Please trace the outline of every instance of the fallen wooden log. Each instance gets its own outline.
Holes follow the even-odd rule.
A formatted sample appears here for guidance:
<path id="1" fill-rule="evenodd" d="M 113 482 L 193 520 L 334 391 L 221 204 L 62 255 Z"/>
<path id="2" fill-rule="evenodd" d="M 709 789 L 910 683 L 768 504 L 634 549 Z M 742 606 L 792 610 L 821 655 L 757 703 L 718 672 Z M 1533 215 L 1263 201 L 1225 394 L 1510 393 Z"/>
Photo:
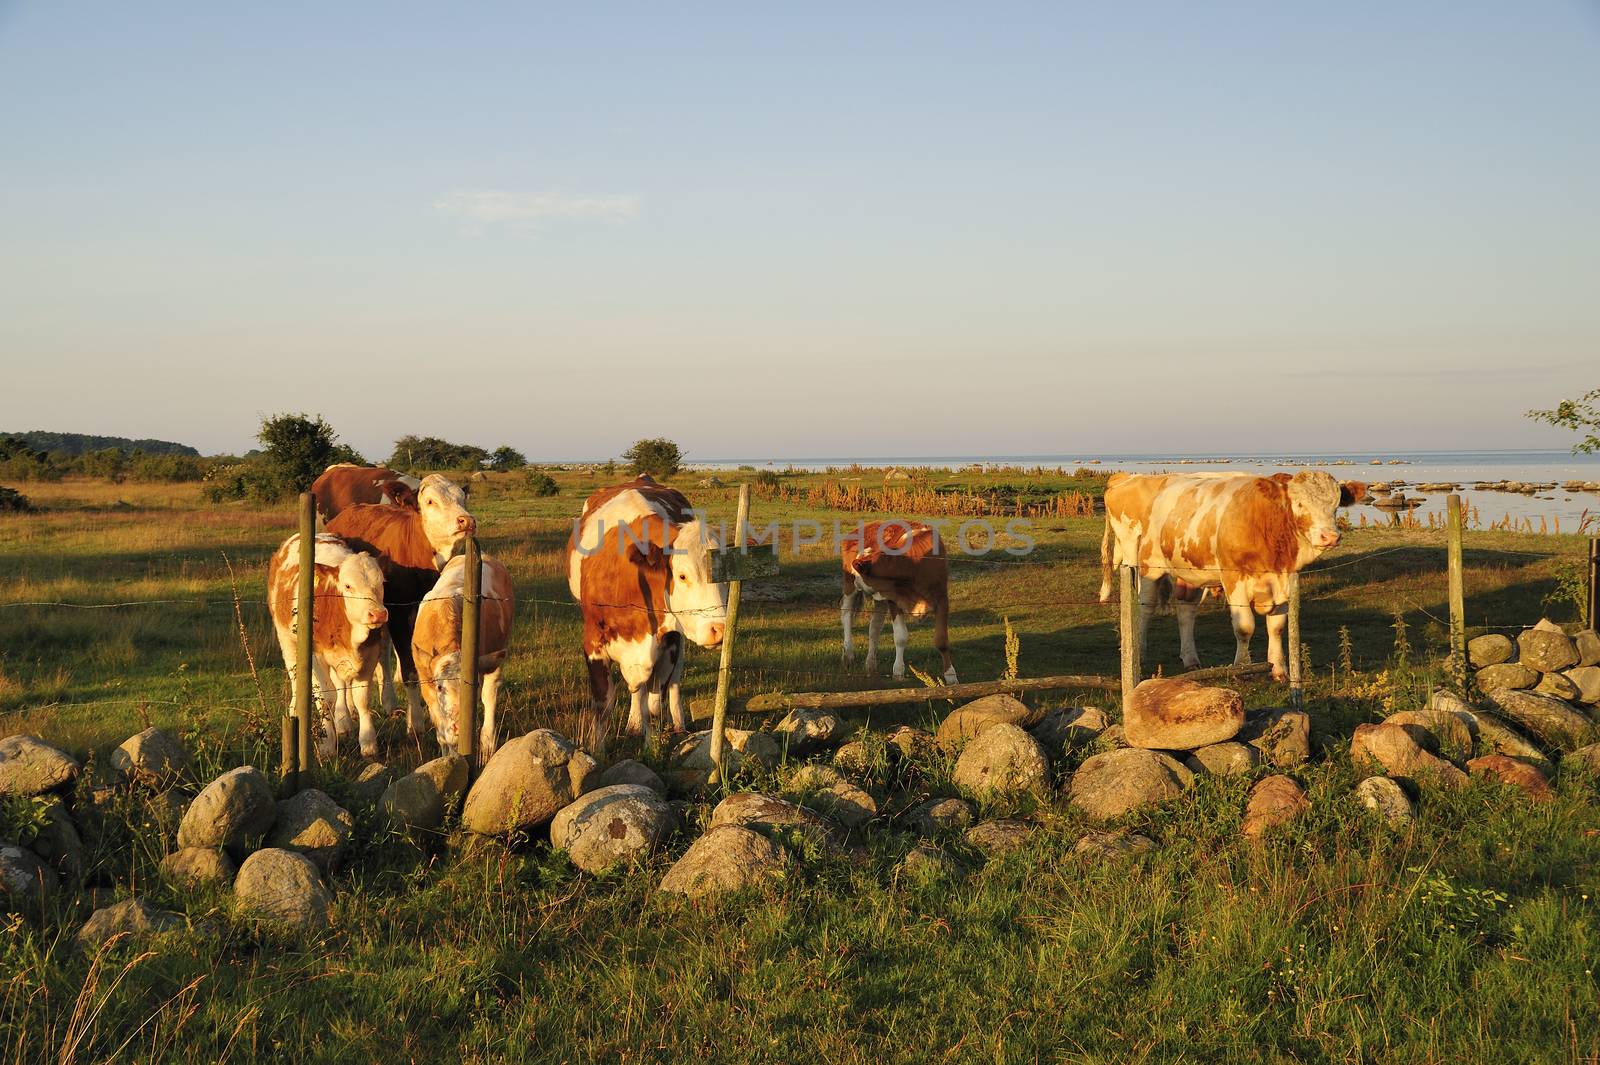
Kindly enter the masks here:
<path id="1" fill-rule="evenodd" d="M 1034 691 L 1069 689 L 1095 689 L 1115 692 L 1121 689 L 1120 679 L 1093 675 L 1060 675 L 1056 676 L 860 691 L 785 693 L 777 692 L 753 695 L 744 705 L 744 713 L 762 713 L 790 709 L 826 709 L 904 704 L 938 700 L 971 699 L 996 694 L 1016 694 Z M 1264 663 L 1239 667 L 1229 666 L 1195 670 L 1177 675 L 1195 681 L 1247 678 L 1269 672 L 1270 666 Z"/>

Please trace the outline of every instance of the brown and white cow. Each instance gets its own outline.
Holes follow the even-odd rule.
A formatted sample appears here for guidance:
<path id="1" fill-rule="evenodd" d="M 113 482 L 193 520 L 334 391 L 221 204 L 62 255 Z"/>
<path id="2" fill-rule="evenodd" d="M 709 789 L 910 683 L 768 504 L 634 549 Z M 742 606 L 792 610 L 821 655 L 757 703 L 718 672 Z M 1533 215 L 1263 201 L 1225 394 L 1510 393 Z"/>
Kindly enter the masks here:
<path id="1" fill-rule="evenodd" d="M 353 706 L 360 718 L 359 741 L 361 753 L 369 758 L 377 754 L 377 735 L 368 706 L 368 691 L 381 649 L 380 630 L 389 616 L 384 604 L 384 578 L 377 560 L 371 555 L 355 551 L 336 535 L 318 534 L 314 543 L 313 621 L 312 632 L 313 651 L 312 675 L 318 703 L 332 708 L 332 724 L 325 721 L 318 751 L 326 759 L 334 755 L 338 737 L 350 731 L 349 709 Z M 267 583 L 269 609 L 287 670 L 293 676 L 298 660 L 299 535 L 285 539 L 269 561 Z"/>
<path id="2" fill-rule="evenodd" d="M 412 733 L 421 735 L 427 720 L 412 656 L 412 637 L 418 605 L 434 584 L 457 543 L 476 526 L 461 488 L 440 475 L 431 475 L 421 480 L 415 509 L 397 504 L 353 505 L 328 522 L 327 531 L 341 537 L 355 549 L 370 552 L 379 560 L 384 576 L 385 604 L 389 611 L 387 633 L 399 662 L 401 676 L 406 689 L 408 720 Z M 385 708 L 395 705 L 390 670 L 384 670 Z"/>
<path id="3" fill-rule="evenodd" d="M 865 596 L 873 600 L 864 667 L 869 673 L 876 671 L 877 645 L 885 614 L 891 619 L 895 651 L 893 677 L 903 678 L 906 672 L 905 655 L 908 638 L 907 618 L 919 618 L 931 612 L 934 619 L 933 642 L 941 657 L 946 683 L 957 683 L 957 674 L 950 655 L 948 633 L 948 567 L 936 530 L 925 524 L 900 519 L 864 524 L 841 538 L 843 661 L 847 667 L 853 660 L 853 622 Z"/>
<path id="4" fill-rule="evenodd" d="M 464 556 L 452 557 L 419 607 L 412 639 L 413 661 L 422 681 L 422 694 L 442 750 L 455 751 L 459 734 L 459 691 L 464 590 L 467 568 Z M 497 748 L 496 712 L 503 664 L 506 658 L 515 600 L 507 567 L 488 554 L 481 558 L 480 604 L 477 666 L 483 710 L 477 752 L 487 759 Z"/>
<path id="5" fill-rule="evenodd" d="M 1237 645 L 1235 665 L 1248 665 L 1256 613 L 1267 620 L 1267 655 L 1276 681 L 1286 678 L 1282 635 L 1287 621 L 1288 577 L 1340 542 L 1335 510 L 1364 498 L 1366 488 L 1361 482 L 1340 483 L 1323 471 L 1303 471 L 1266 477 L 1242 473 L 1114 474 L 1105 493 L 1106 524 L 1102 542 L 1102 603 L 1110 599 L 1114 566 L 1128 564 L 1139 568 L 1139 646 L 1144 646 L 1150 613 L 1170 594 L 1178 620 L 1182 662 L 1193 669 L 1200 664 L 1194 645 L 1195 617 L 1206 590 L 1219 587 L 1230 610 Z"/>
<path id="6" fill-rule="evenodd" d="M 325 523 L 349 507 L 360 504 L 395 504 L 416 508 L 420 483 L 417 479 L 386 467 L 365 467 L 342 463 L 328 467 L 313 483 L 310 490 L 315 499 L 318 518 Z"/>
<path id="7" fill-rule="evenodd" d="M 664 694 L 675 730 L 688 729 L 680 692 L 685 640 L 711 649 L 720 645 L 726 621 L 726 585 L 711 582 L 709 550 L 717 545 L 705 523 L 694 516 L 686 496 L 643 475 L 624 484 L 591 494 L 568 542 L 568 587 L 580 606 L 584 625 L 583 648 L 591 689 L 587 740 L 598 749 L 604 746 L 615 689 L 612 667 L 615 663 L 631 695 L 627 732 L 647 735 L 651 717 L 660 717 Z"/>

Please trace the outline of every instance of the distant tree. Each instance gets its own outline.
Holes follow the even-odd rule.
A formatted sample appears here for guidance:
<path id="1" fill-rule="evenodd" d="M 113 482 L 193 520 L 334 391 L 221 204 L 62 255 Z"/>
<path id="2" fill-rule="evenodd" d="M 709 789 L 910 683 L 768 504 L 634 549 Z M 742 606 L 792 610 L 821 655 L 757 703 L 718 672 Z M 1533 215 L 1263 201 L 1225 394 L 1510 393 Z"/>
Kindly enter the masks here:
<path id="1" fill-rule="evenodd" d="M 1526 416 L 1551 425 L 1580 433 L 1586 433 L 1585 438 L 1571 447 L 1573 454 L 1600 452 L 1600 405 L 1595 401 L 1600 400 L 1600 389 L 1594 389 L 1573 400 L 1562 400 L 1553 410 L 1528 410 Z"/>
<path id="2" fill-rule="evenodd" d="M 260 460 L 268 487 L 280 497 L 305 491 L 328 466 L 352 456 L 359 462 L 360 456 L 338 445 L 336 431 L 319 415 L 313 418 L 301 414 L 279 414 L 263 419 L 257 438 L 263 447 Z"/>
<path id="3" fill-rule="evenodd" d="M 173 454 L 199 457 L 199 450 L 187 445 L 156 439 L 134 439 L 122 437 L 31 430 L 10 434 L 23 440 L 31 447 L 53 454 L 75 456 L 89 452 L 116 449 L 126 453 L 142 451 L 148 454 Z"/>
<path id="4" fill-rule="evenodd" d="M 490 458 L 489 452 L 480 447 L 453 443 L 436 437 L 407 435 L 397 439 L 388 464 L 398 469 L 411 471 L 449 469 L 453 470 L 478 469 Z"/>
<path id="5" fill-rule="evenodd" d="M 679 471 L 683 455 L 677 444 L 665 438 L 653 438 L 636 441 L 622 456 L 627 461 L 632 472 L 636 474 L 647 474 L 659 478 L 668 478 Z"/>
<path id="6" fill-rule="evenodd" d="M 502 445 L 493 451 L 489 464 L 490 469 L 503 472 L 522 468 L 527 465 L 527 459 L 522 453 L 506 445 Z"/>

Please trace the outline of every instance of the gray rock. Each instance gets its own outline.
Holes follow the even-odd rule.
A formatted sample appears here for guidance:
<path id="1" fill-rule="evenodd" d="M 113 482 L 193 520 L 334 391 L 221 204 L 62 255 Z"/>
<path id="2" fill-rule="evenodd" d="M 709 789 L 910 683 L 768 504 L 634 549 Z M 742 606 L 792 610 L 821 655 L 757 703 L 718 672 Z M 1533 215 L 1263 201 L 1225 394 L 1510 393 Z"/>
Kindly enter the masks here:
<path id="1" fill-rule="evenodd" d="M 1555 795 L 1547 777 L 1539 770 L 1520 760 L 1497 754 L 1492 754 L 1470 760 L 1466 766 L 1472 776 L 1488 778 L 1516 787 L 1532 800 L 1541 802 L 1553 799 Z"/>
<path id="2" fill-rule="evenodd" d="M 1066 749 L 1090 745 L 1110 724 L 1103 710 L 1093 707 L 1064 707 L 1048 712 L 1040 722 L 1028 730 L 1050 756 L 1059 757 Z"/>
<path id="3" fill-rule="evenodd" d="M 534 829 L 549 822 L 559 810 L 569 805 L 589 788 L 589 777 L 598 775 L 596 761 L 559 733 L 542 728 L 512 740 L 500 748 L 482 770 L 467 797 L 461 820 L 467 830 L 484 835 L 498 835 Z"/>
<path id="4" fill-rule="evenodd" d="M 975 816 L 975 807 L 968 801 L 956 798 L 933 798 L 924 801 L 909 809 L 903 816 L 904 823 L 913 831 L 920 835 L 929 836 L 966 829 L 971 824 Z"/>
<path id="5" fill-rule="evenodd" d="M 0 897 L 5 901 L 2 908 L 12 910 L 31 909 L 55 894 L 60 883 L 54 871 L 33 853 L 17 844 L 9 842 L 0 842 Z"/>
<path id="6" fill-rule="evenodd" d="M 1126 738 L 1131 747 L 1164 750 L 1188 750 L 1230 740 L 1239 733 L 1245 719 L 1241 695 L 1231 689 L 1204 686 L 1181 677 L 1146 679 L 1135 687 L 1125 709 L 1123 725 Z"/>
<path id="7" fill-rule="evenodd" d="M 955 766 L 953 781 L 959 787 L 977 797 L 1026 793 L 1043 795 L 1048 793 L 1049 760 L 1040 744 L 1023 729 L 1013 724 L 997 723 L 983 729 L 964 748 Z"/>
<path id="8" fill-rule="evenodd" d="M 1354 794 L 1364 807 L 1373 811 L 1393 828 L 1403 829 L 1415 821 L 1415 806 L 1402 787 L 1392 778 L 1381 776 L 1373 776 L 1362 780 L 1355 787 Z"/>
<path id="9" fill-rule="evenodd" d="M 1486 667 L 1477 672 L 1475 679 L 1480 690 L 1507 689 L 1531 689 L 1539 682 L 1540 674 L 1535 670 L 1524 664 L 1515 661 Z"/>
<path id="10" fill-rule="evenodd" d="M 442 826 L 448 805 L 463 793 L 468 783 L 468 766 L 462 757 L 453 754 L 430 760 L 410 773 L 395 779 L 384 791 L 378 803 L 378 811 L 388 824 L 397 830 L 434 831 Z M 513 743 L 515 739 L 492 758 L 490 764 Z"/>
<path id="11" fill-rule="evenodd" d="M 175 787 L 148 796 L 145 802 L 145 808 L 150 818 L 165 832 L 175 832 L 181 825 L 183 818 L 196 797 L 193 793 L 184 789 Z"/>
<path id="12" fill-rule="evenodd" d="M 1540 681 L 1532 690 L 1536 693 L 1546 695 L 1565 701 L 1579 701 L 1581 694 L 1578 685 L 1567 675 L 1560 673 L 1548 673 L 1542 675 Z"/>
<path id="13" fill-rule="evenodd" d="M 871 747 L 866 741 L 858 739 L 846 742 L 836 749 L 833 758 L 833 765 L 844 771 L 856 773 L 867 773 L 872 770 L 874 759 Z"/>
<path id="14" fill-rule="evenodd" d="M 271 786 L 265 776 L 252 766 L 241 766 L 223 774 L 207 785 L 189 805 L 180 825 L 177 838 L 178 847 L 225 847 L 235 854 L 242 854 L 271 829 L 276 816 L 276 805 Z"/>
<path id="15" fill-rule="evenodd" d="M 349 789 L 349 800 L 363 806 L 375 806 L 396 776 L 394 771 L 382 763 L 367 763 L 360 771 L 355 781 Z"/>
<path id="16" fill-rule="evenodd" d="M 588 792 L 557 813 L 551 823 L 551 846 L 567 851 L 572 863 L 586 872 L 598 875 L 618 866 L 644 859 L 669 836 L 679 823 L 677 813 L 656 789 L 636 784 L 616 784 Z"/>
<path id="17" fill-rule="evenodd" d="M 1573 638 L 1575 646 L 1579 659 L 1579 666 L 1587 666 L 1600 665 L 1600 634 L 1593 629 L 1580 630 Z"/>
<path id="18" fill-rule="evenodd" d="M 1600 666 L 1576 666 L 1566 671 L 1565 676 L 1577 690 L 1576 700 L 1588 704 L 1600 704 Z"/>
<path id="19" fill-rule="evenodd" d="M 141 784 L 160 789 L 168 787 L 192 776 L 193 764 L 189 755 L 175 735 L 163 729 L 152 727 L 130 737 L 110 753 L 110 764 L 124 782 Z"/>
<path id="20" fill-rule="evenodd" d="M 320 879 L 315 863 L 298 852 L 277 848 L 264 848 L 250 855 L 241 865 L 234 884 L 235 899 L 243 912 L 286 931 L 314 931 L 325 928 L 331 923 L 333 897 Z"/>
<path id="21" fill-rule="evenodd" d="M 778 765 L 783 755 L 782 747 L 770 733 L 724 728 L 724 763 L 728 775 L 735 775 L 749 768 L 768 768 Z M 679 788 L 697 788 L 706 784 L 716 773 L 710 757 L 711 731 L 706 730 L 683 737 L 673 749 L 668 762 L 668 782 Z"/>
<path id="22" fill-rule="evenodd" d="M 925 730 L 909 726 L 901 725 L 890 730 L 885 736 L 885 744 L 891 759 L 904 763 L 913 763 L 925 761 L 937 751 L 937 741 L 934 735 Z"/>
<path id="23" fill-rule="evenodd" d="M 1473 728 L 1460 716 L 1454 713 L 1430 709 L 1396 712 L 1385 719 L 1385 723 L 1401 726 L 1425 749 L 1452 759 L 1464 760 L 1471 756 L 1474 746 Z"/>
<path id="24" fill-rule="evenodd" d="M 800 794 L 799 802 L 850 829 L 856 828 L 877 816 L 879 807 L 872 795 L 829 766 L 811 764 L 800 767 L 790 778 L 790 787 Z"/>
<path id="25" fill-rule="evenodd" d="M 348 811 L 340 807 L 324 793 L 315 789 L 307 789 L 287 799 L 278 802 L 276 820 L 268 839 L 268 845 L 299 852 L 307 856 L 325 873 L 335 868 L 344 857 L 354 830 L 354 819 Z"/>
<path id="26" fill-rule="evenodd" d="M 1557 672 L 1579 664 L 1579 657 L 1574 641 L 1557 627 L 1547 628 L 1537 626 L 1520 634 L 1517 640 L 1520 662 L 1542 673 Z"/>
<path id="27" fill-rule="evenodd" d="M 1260 780 L 1252 787 L 1241 827 L 1241 833 L 1248 839 L 1259 839 L 1272 829 L 1293 821 L 1311 807 L 1301 786 L 1289 776 L 1273 775 Z"/>
<path id="28" fill-rule="evenodd" d="M 1182 761 L 1193 773 L 1220 776 L 1233 776 L 1248 775 L 1261 761 L 1261 754 L 1256 748 L 1236 741 L 1228 741 L 1199 748 L 1192 752 Z"/>
<path id="29" fill-rule="evenodd" d="M 1447 787 L 1459 787 L 1466 783 L 1466 776 L 1458 767 L 1426 750 L 1399 724 L 1359 724 L 1353 734 L 1351 744 L 1351 761 L 1359 768 L 1375 765 L 1389 775 Z"/>
<path id="30" fill-rule="evenodd" d="M 1093 820 L 1100 821 L 1115 819 L 1133 810 L 1177 797 L 1192 780 L 1192 773 L 1174 759 L 1160 752 L 1136 748 L 1125 748 L 1093 755 L 1080 766 L 1071 781 L 1071 804 Z"/>
<path id="31" fill-rule="evenodd" d="M 162 861 L 161 868 L 166 877 L 175 884 L 189 888 L 231 884 L 237 875 L 237 869 L 233 861 L 223 851 L 207 848 L 185 848 L 168 855 Z"/>
<path id="32" fill-rule="evenodd" d="M 737 825 L 778 837 L 788 837 L 792 832 L 818 848 L 831 849 L 839 842 L 839 827 L 825 816 L 779 797 L 760 793 L 746 792 L 728 796 L 713 809 L 709 826 Z"/>
<path id="33" fill-rule="evenodd" d="M 1600 776 L 1600 741 L 1580 747 L 1564 755 L 1561 761 L 1561 772 L 1566 773 L 1576 773 L 1584 777 L 1593 777 Z"/>
<path id="34" fill-rule="evenodd" d="M 157 935 L 186 930 L 187 922 L 181 914 L 160 910 L 137 898 L 132 898 L 95 910 L 75 937 L 79 948 L 91 954 L 113 936 L 124 935 L 131 941 L 141 941 Z"/>
<path id="35" fill-rule="evenodd" d="M 79 762 L 63 751 L 35 737 L 24 735 L 12 735 L 0 740 L 0 795 L 34 796 L 68 785 L 76 778 L 81 768 Z"/>
<path id="36" fill-rule="evenodd" d="M 1026 844 L 1037 827 L 1035 823 L 1020 819 L 1007 818 L 987 821 L 975 825 L 964 833 L 963 840 L 968 846 L 980 851 L 990 858 L 997 858 L 1015 851 Z"/>
<path id="37" fill-rule="evenodd" d="M 938 744 L 948 750 L 955 750 L 964 741 L 972 739 L 991 726 L 1001 724 L 1025 727 L 1036 722 L 1040 715 L 1036 715 L 1015 696 L 1003 693 L 988 696 L 972 701 L 952 711 L 939 725 L 935 737 Z"/>
<path id="38" fill-rule="evenodd" d="M 636 785 L 649 788 L 663 795 L 666 795 L 666 785 L 655 771 L 641 762 L 631 759 L 627 759 L 618 762 L 602 771 L 594 779 L 594 785 L 597 790 L 623 784 Z"/>
<path id="39" fill-rule="evenodd" d="M 1471 667 L 1477 669 L 1509 662 L 1516 653 L 1516 647 L 1512 640 L 1503 634 L 1493 633 L 1472 638 L 1467 645 L 1468 661 Z"/>
<path id="40" fill-rule="evenodd" d="M 835 746 L 843 740 L 846 728 L 838 716 L 826 710 L 793 709 L 775 726 L 773 735 L 781 745 L 785 745 L 790 757 L 803 757 L 829 747 Z"/>
<path id="41" fill-rule="evenodd" d="M 1308 762 L 1310 753 L 1310 715 L 1304 711 L 1291 709 L 1261 709 L 1247 712 L 1245 722 L 1235 739 L 1257 749 L 1266 763 L 1280 769 L 1293 768 Z"/>
<path id="42" fill-rule="evenodd" d="M 919 843 L 903 858 L 898 867 L 899 874 L 913 881 L 927 881 L 939 879 L 953 879 L 965 874 L 965 867 L 956 859 L 940 848 L 927 843 Z"/>
<path id="43" fill-rule="evenodd" d="M 63 801 L 59 798 L 52 798 L 44 811 L 37 835 L 30 845 L 34 853 L 47 862 L 65 879 L 73 881 L 81 877 L 84 869 L 85 849 L 82 839 Z"/>
<path id="44" fill-rule="evenodd" d="M 1529 732 L 1542 743 L 1561 750 L 1571 750 L 1594 740 L 1594 724 L 1588 717 L 1567 703 L 1555 698 L 1526 691 L 1501 689 L 1486 693 L 1486 698 L 1495 710 Z"/>
<path id="45" fill-rule="evenodd" d="M 1126 749 L 1130 746 L 1126 739 L 1123 725 L 1119 723 L 1110 725 L 1100 733 L 1094 744 L 1095 748 L 1106 751 L 1121 749 Z"/>
<path id="46" fill-rule="evenodd" d="M 780 880 L 793 864 L 785 849 L 762 834 L 740 825 L 726 824 L 712 828 L 696 841 L 668 871 L 659 886 L 661 892 L 696 898 L 755 886 Z"/>
<path id="47" fill-rule="evenodd" d="M 1462 712 L 1474 731 L 1475 749 L 1486 748 L 1492 752 L 1519 758 L 1539 768 L 1548 774 L 1553 771 L 1553 766 L 1540 747 L 1514 726 L 1490 712 L 1473 710 Z M 1435 703 L 1440 701 L 1436 694 Z"/>
<path id="48" fill-rule="evenodd" d="M 1156 851 L 1155 841 L 1144 835 L 1125 831 L 1104 831 L 1094 830 L 1084 835 L 1075 844 L 1073 850 L 1074 855 L 1098 861 L 1102 861 L 1139 856 Z"/>

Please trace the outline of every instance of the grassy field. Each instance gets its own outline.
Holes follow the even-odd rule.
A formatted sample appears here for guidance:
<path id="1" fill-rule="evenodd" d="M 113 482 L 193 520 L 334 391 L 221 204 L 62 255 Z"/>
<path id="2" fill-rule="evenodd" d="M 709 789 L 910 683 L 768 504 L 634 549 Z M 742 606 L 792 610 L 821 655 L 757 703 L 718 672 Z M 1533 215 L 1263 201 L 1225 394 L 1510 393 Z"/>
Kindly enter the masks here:
<path id="1" fill-rule="evenodd" d="M 188 913 L 202 931 L 90 961 L 73 950 L 73 904 L 43 922 L 14 920 L 0 948 L 0 1055 L 3 1059 L 753 1061 L 1580 1061 L 1600 1056 L 1600 997 L 1591 970 L 1600 953 L 1600 821 L 1592 782 L 1562 776 L 1557 801 L 1534 807 L 1491 785 L 1423 798 L 1416 828 L 1397 837 L 1366 818 L 1353 801 L 1346 738 L 1355 724 L 1424 702 L 1445 656 L 1443 533 L 1357 527 L 1302 582 L 1316 761 L 1295 774 L 1312 795 L 1313 814 L 1261 847 L 1237 835 L 1248 781 L 1206 779 L 1180 803 L 1131 818 L 1161 849 L 1132 863 L 1090 865 L 1070 852 L 1085 826 L 1062 802 L 1021 811 L 1043 823 L 1029 846 L 956 882 L 908 883 L 892 871 L 915 840 L 886 823 L 867 830 L 854 859 L 817 858 L 772 891 L 692 907 L 655 897 L 653 887 L 710 806 L 694 805 L 685 837 L 645 867 L 595 881 L 540 843 L 460 857 L 443 845 L 418 853 L 364 820 L 360 853 L 337 877 L 336 930 L 317 942 L 281 942 L 231 918 L 227 898 L 180 895 L 154 874 L 167 837 L 135 796 L 91 855 L 94 880 Z M 265 558 L 292 529 L 292 509 L 202 504 L 197 487 L 71 482 L 23 486 L 42 512 L 0 518 L 0 734 L 30 732 L 92 757 L 151 722 L 179 729 L 208 771 L 248 762 L 272 768 L 287 685 L 262 601 Z M 1006 618 L 1021 637 L 1021 674 L 1116 673 L 1115 608 L 1096 604 L 1100 523 L 1053 499 L 1098 491 L 1095 477 L 1040 473 L 938 475 L 894 488 L 931 497 L 938 488 L 1039 508 L 1032 555 L 952 562 L 952 646 L 963 681 L 1001 674 Z M 601 473 L 559 472 L 560 494 L 534 499 L 518 475 L 497 475 L 472 490 L 484 545 L 510 567 L 520 602 L 502 709 L 503 735 L 546 726 L 570 732 L 585 695 L 577 628 L 560 561 L 572 518 Z M 837 562 L 825 545 L 785 559 L 781 577 L 748 587 L 735 693 L 887 686 L 887 679 L 840 673 Z M 1574 615 L 1570 602 L 1547 607 L 1585 547 L 1579 538 L 1476 530 L 1466 540 L 1468 618 L 1508 626 Z M 757 522 L 885 516 L 818 505 L 886 487 L 881 470 L 788 476 L 756 493 Z M 873 780 L 888 811 L 952 789 L 946 763 Z M 1232 657 L 1227 615 L 1208 602 L 1197 635 L 1206 665 Z M 1155 620 L 1147 669 L 1178 670 L 1174 622 Z M 715 656 L 691 654 L 685 693 L 702 710 L 714 682 Z M 385 762 L 406 767 L 424 756 L 392 719 L 382 731 Z M 695 488 L 699 474 L 679 481 L 699 506 L 731 519 L 733 488 Z M 948 707 L 919 704 L 869 722 L 932 724 Z M 935 671 L 926 625 L 912 627 L 911 663 Z M 1283 688 L 1262 682 L 1243 688 L 1250 706 L 1282 704 Z M 327 785 L 336 798 L 360 765 L 349 749 Z"/>

